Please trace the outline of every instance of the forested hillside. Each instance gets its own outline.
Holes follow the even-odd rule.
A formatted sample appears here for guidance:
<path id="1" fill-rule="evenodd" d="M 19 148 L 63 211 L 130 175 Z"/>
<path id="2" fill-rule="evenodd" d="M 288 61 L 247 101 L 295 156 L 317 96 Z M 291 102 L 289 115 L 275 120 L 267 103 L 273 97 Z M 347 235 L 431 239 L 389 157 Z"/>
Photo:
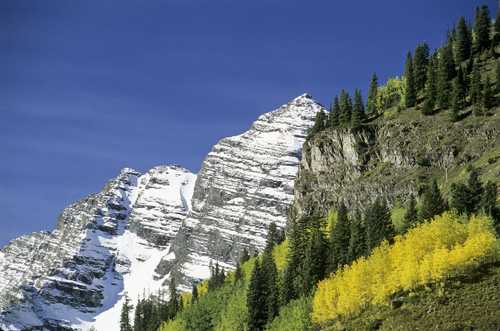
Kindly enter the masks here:
<path id="1" fill-rule="evenodd" d="M 213 266 L 210 279 L 193 287 L 192 293 L 177 293 L 173 279 L 168 300 L 161 294 L 144 295 L 137 307 L 123 306 L 121 330 L 246 330 L 429 329 L 458 330 L 467 329 L 496 330 L 500 328 L 500 297 L 496 288 L 500 275 L 500 213 L 497 189 L 500 178 L 500 10 L 492 24 L 488 7 L 476 8 L 472 26 L 464 17 L 457 18 L 457 25 L 447 32 L 443 46 L 431 52 L 425 41 L 408 53 L 403 77 L 390 78 L 383 87 L 374 72 L 365 103 L 357 88 L 353 100 L 345 89 L 333 100 L 328 113 L 319 112 L 303 148 L 303 159 L 295 184 L 295 202 L 289 209 L 286 230 L 270 225 L 264 252 L 242 252 L 236 270 L 227 272 L 217 265 Z"/>

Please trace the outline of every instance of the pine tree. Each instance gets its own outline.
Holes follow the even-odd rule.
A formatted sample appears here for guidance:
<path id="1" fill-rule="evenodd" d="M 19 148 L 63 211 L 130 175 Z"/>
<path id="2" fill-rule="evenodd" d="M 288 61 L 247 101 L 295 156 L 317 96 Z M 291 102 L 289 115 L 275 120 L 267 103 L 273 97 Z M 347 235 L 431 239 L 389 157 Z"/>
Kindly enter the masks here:
<path id="1" fill-rule="evenodd" d="M 349 263 L 356 260 L 362 256 L 366 255 L 366 234 L 364 225 L 362 217 L 358 209 L 357 209 L 354 217 L 351 222 L 350 229 L 350 237 L 348 253 L 349 259 L 348 258 Z"/>
<path id="2" fill-rule="evenodd" d="M 494 21 L 493 30 L 492 46 L 493 48 L 498 46 L 500 43 L 500 9 L 499 9 L 496 14 L 495 23 Z"/>
<path id="3" fill-rule="evenodd" d="M 175 277 L 172 277 L 170 281 L 169 287 L 169 291 L 170 297 L 168 304 L 169 315 L 170 319 L 174 318 L 178 311 L 179 303 L 179 296 L 176 289 L 177 285 L 176 284 Z"/>
<path id="4" fill-rule="evenodd" d="M 413 227 L 417 225 L 418 219 L 418 212 L 416 200 L 414 195 L 410 193 L 410 197 L 408 203 L 407 209 L 404 216 L 404 222 L 401 231 L 402 234 L 406 233 L 408 229 Z"/>
<path id="5" fill-rule="evenodd" d="M 451 191 L 450 207 L 458 212 L 459 214 L 466 213 L 467 210 L 468 200 L 470 196 L 470 193 L 466 184 L 462 183 L 452 183 L 450 193 Z"/>
<path id="6" fill-rule="evenodd" d="M 330 126 L 331 128 L 335 128 L 339 126 L 339 119 L 340 111 L 339 100 L 337 95 L 335 95 L 335 96 L 331 113 L 330 120 Z"/>
<path id="7" fill-rule="evenodd" d="M 477 168 L 473 168 L 469 175 L 467 182 L 467 186 L 470 194 L 468 203 L 467 208 L 467 212 L 469 215 L 477 213 L 480 207 L 480 204 L 484 190 L 482 182 L 479 179 L 479 171 Z"/>
<path id="8" fill-rule="evenodd" d="M 341 92 L 339 105 L 340 107 L 339 120 L 339 124 L 342 125 L 346 125 L 350 123 L 352 114 L 352 108 L 353 108 L 351 99 L 348 93 L 343 88 Z"/>
<path id="9" fill-rule="evenodd" d="M 144 323 L 143 316 L 144 318 L 143 309 L 143 301 L 138 298 L 138 301 L 135 309 L 134 316 L 134 321 L 133 330 L 136 331 L 142 331 L 146 328 L 144 328 Z"/>
<path id="10" fill-rule="evenodd" d="M 312 230 L 311 236 L 306 247 L 304 260 L 302 270 L 302 282 L 301 291 L 302 295 L 308 295 L 315 287 L 318 281 L 324 279 L 326 272 L 327 256 L 326 251 L 327 253 L 328 244 L 321 230 L 316 228 Z"/>
<path id="11" fill-rule="evenodd" d="M 377 198 L 374 203 L 366 208 L 364 217 L 365 221 L 367 244 L 367 249 L 369 253 L 374 248 L 380 245 L 385 238 L 392 243 L 396 232 L 392 223 L 390 210 L 387 205 L 386 199 L 378 197 Z"/>
<path id="12" fill-rule="evenodd" d="M 473 68 L 472 66 L 471 81 L 470 92 L 469 94 L 471 102 L 474 105 L 479 104 L 482 98 L 482 90 L 481 77 L 477 61 L 474 61 Z"/>
<path id="13" fill-rule="evenodd" d="M 499 207 L 498 209 L 497 204 L 497 188 L 496 184 L 495 184 L 490 181 L 488 181 L 485 186 L 484 190 L 484 194 L 481 200 L 480 207 L 484 212 L 487 215 L 491 217 L 496 220 L 497 226 L 497 232 L 498 230 L 498 223 L 500 215 Z"/>
<path id="14" fill-rule="evenodd" d="M 497 65 L 495 73 L 496 75 L 496 86 L 495 90 L 497 93 L 500 92 L 500 61 Z M 499 11 L 500 13 L 500 10 Z"/>
<path id="15" fill-rule="evenodd" d="M 352 127 L 358 127 L 364 119 L 365 117 L 365 111 L 363 102 L 361 94 L 361 91 L 355 89 L 354 98 L 354 103 L 352 117 L 352 122 L 351 120 Z"/>
<path id="16" fill-rule="evenodd" d="M 134 308 L 133 307 L 130 302 L 130 300 L 128 297 L 127 293 L 125 293 L 125 301 L 122 307 L 120 318 L 120 331 L 133 331 L 132 327 L 130 323 L 130 310 Z"/>
<path id="17" fill-rule="evenodd" d="M 315 122 L 313 126 L 309 130 L 307 139 L 309 139 L 316 134 L 324 130 L 325 130 L 326 118 L 326 116 L 322 109 L 316 113 Z"/>
<path id="18" fill-rule="evenodd" d="M 425 191 L 422 198 L 422 203 L 419 216 L 421 220 L 428 220 L 432 218 L 437 215 L 441 215 L 445 210 L 445 202 L 438 187 L 436 179 L 433 179 L 432 183 Z"/>
<path id="19" fill-rule="evenodd" d="M 375 72 L 374 72 L 372 76 L 369 88 L 369 92 L 366 101 L 366 113 L 368 117 L 373 117 L 378 115 L 377 105 L 378 83 L 378 79 Z"/>
<path id="20" fill-rule="evenodd" d="M 412 60 L 412 56 L 410 51 L 408 51 L 405 66 L 406 87 L 405 98 L 405 106 L 408 108 L 415 106 L 417 101 L 415 81 L 414 77 Z"/>
<path id="21" fill-rule="evenodd" d="M 262 272 L 261 267 L 259 263 L 259 259 L 255 259 L 255 262 L 250 281 L 247 294 L 247 321 L 249 330 L 263 330 L 268 318 L 267 312 L 268 313 L 265 288 L 265 276 Z"/>
<path id="22" fill-rule="evenodd" d="M 424 104 L 421 110 L 423 115 L 431 115 L 434 111 L 434 109 L 437 97 L 437 66 L 438 62 L 437 57 L 437 52 L 434 52 L 429 61 L 427 77 L 426 90 L 426 95 Z"/>
<path id="23" fill-rule="evenodd" d="M 330 265 L 329 271 L 333 271 L 337 269 L 338 266 L 342 266 L 349 263 L 349 255 L 348 253 L 350 237 L 350 222 L 346 205 L 343 200 L 339 206 L 337 214 L 337 221 L 332 230 L 330 236 L 330 241 L 331 253 L 329 262 L 334 264 Z"/>
<path id="24" fill-rule="evenodd" d="M 192 303 L 196 302 L 198 298 L 198 289 L 196 284 L 194 284 L 192 289 L 192 293 L 191 302 Z M 237 270 L 239 266 L 239 263 L 237 263 Z M 237 281 L 236 278 L 236 273 L 235 276 L 235 282 Z"/>
<path id="25" fill-rule="evenodd" d="M 452 45 L 451 39 L 449 39 L 447 45 L 443 46 L 440 51 L 439 56 L 437 74 L 437 103 L 440 108 L 448 108 L 451 100 L 450 96 L 452 91 L 451 80 L 456 76 L 455 66 L 453 58 Z"/>
<path id="26" fill-rule="evenodd" d="M 453 122 L 457 122 L 459 119 L 459 112 L 461 108 L 460 86 L 460 84 L 458 78 L 458 77 L 454 80 L 453 84 L 452 103 L 452 105 L 450 115 L 450 121 Z"/>
<path id="27" fill-rule="evenodd" d="M 481 52 L 490 48 L 490 35 L 491 21 L 490 14 L 489 10 L 487 6 L 483 4 L 480 11 L 476 6 L 476 13 L 474 21 L 475 46 L 477 51 Z"/>
<path id="28" fill-rule="evenodd" d="M 242 251 L 242 253 L 240 259 L 240 264 L 243 264 L 249 260 L 250 260 L 250 255 L 247 248 L 245 246 Z"/>
<path id="29" fill-rule="evenodd" d="M 486 76 L 486 78 L 484 84 L 481 84 L 484 86 L 483 93 L 483 100 L 482 104 L 486 110 L 492 109 L 494 100 L 493 99 L 493 92 L 491 86 L 491 82 L 489 76 Z"/>
<path id="30" fill-rule="evenodd" d="M 457 25 L 457 33 L 455 47 L 455 61 L 459 64 L 469 59 L 471 53 L 472 39 L 472 35 L 469 27 L 466 22 L 464 17 L 460 15 Z"/>
<path id="31" fill-rule="evenodd" d="M 429 61 L 429 47 L 425 41 L 421 46 L 420 44 L 414 49 L 413 66 L 413 71 L 415 83 L 416 90 L 417 94 L 424 89 L 427 78 L 427 68 Z"/>

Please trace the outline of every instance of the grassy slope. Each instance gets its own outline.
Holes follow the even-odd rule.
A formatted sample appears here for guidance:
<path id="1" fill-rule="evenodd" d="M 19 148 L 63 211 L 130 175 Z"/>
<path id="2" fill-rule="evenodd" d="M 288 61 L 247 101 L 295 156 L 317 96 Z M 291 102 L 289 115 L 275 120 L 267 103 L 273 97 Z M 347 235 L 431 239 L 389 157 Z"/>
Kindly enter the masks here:
<path id="1" fill-rule="evenodd" d="M 438 284 L 427 289 L 423 288 L 412 296 L 402 292 L 399 296 L 403 301 L 403 305 L 397 309 L 385 306 L 371 307 L 355 317 L 343 320 L 343 327 L 350 330 L 476 330 L 500 330 L 500 262 L 493 264 L 485 265 L 466 277 L 459 277 L 450 279 L 444 282 L 444 290 L 440 293 L 441 288 Z M 326 330 L 335 330 L 335 328 L 329 328 Z"/>

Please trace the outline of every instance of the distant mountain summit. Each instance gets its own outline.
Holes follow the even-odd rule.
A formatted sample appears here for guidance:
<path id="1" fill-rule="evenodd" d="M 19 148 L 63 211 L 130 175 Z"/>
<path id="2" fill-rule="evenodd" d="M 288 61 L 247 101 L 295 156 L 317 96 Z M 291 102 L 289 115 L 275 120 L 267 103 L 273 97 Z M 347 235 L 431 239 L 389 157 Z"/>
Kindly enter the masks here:
<path id="1" fill-rule="evenodd" d="M 293 200 L 293 183 L 301 157 L 301 149 L 307 130 L 313 123 L 315 114 L 324 108 L 305 94 L 276 110 L 261 116 L 245 134 L 221 140 L 207 156 L 198 176 L 177 165 L 156 167 L 143 175 L 131 169 L 123 169 L 116 179 L 109 181 L 100 193 L 89 196 L 66 208 L 59 217 L 56 228 L 52 233 L 44 231 L 12 240 L 0 253 L 0 330 L 88 330 L 93 325 L 98 330 L 114 331 L 119 329 L 119 316 L 126 291 L 131 299 L 157 291 L 174 275 L 184 290 L 190 289 L 191 284 L 209 276 L 209 261 L 216 262 L 228 269 L 233 268 L 243 247 L 252 250 L 263 250 L 268 225 L 273 221 L 284 227 L 286 209 Z"/>

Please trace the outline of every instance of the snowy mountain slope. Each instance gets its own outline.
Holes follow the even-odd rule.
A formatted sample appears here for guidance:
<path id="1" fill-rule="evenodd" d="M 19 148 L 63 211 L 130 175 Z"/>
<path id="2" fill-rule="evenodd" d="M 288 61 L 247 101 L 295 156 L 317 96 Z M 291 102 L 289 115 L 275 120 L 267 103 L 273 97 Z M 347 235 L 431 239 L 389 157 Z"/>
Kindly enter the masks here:
<path id="1" fill-rule="evenodd" d="M 162 261 L 156 272 L 164 274 L 172 272 L 187 291 L 191 284 L 209 276 L 209 264 L 211 260 L 228 269 L 234 267 L 243 247 L 247 247 L 250 251 L 263 249 L 269 224 L 274 221 L 282 228 L 285 224 L 285 214 L 289 204 L 293 202 L 293 183 L 301 157 L 301 150 L 308 128 L 312 126 L 316 113 L 324 108 L 305 94 L 278 109 L 259 117 L 249 130 L 243 134 L 221 140 L 205 158 L 195 186 L 192 209 L 179 231 L 170 250 L 176 255 L 175 261 Z"/>
<path id="2" fill-rule="evenodd" d="M 209 276 L 209 264 L 216 261 L 227 269 L 233 268 L 242 248 L 262 250 L 268 226 L 274 220 L 281 228 L 285 223 L 285 211 L 293 199 L 293 183 L 301 157 L 301 148 L 308 128 L 312 125 L 316 112 L 324 108 L 306 95 L 302 95 L 275 111 L 262 115 L 246 133 L 221 140 L 207 156 L 198 176 L 178 166 L 163 166 L 154 168 L 143 175 L 131 169 L 125 169 L 100 192 L 83 199 L 64 210 L 53 233 L 41 232 L 15 239 L 0 252 L 0 330 L 88 330 L 92 325 L 101 331 L 119 330 L 118 320 L 126 292 L 133 302 L 144 293 L 152 293 L 163 287 L 172 276 L 176 276 L 183 290 L 189 290 L 192 283 Z"/>
<path id="3" fill-rule="evenodd" d="M 163 279 L 153 277 L 155 267 L 162 257 L 168 253 L 170 233 L 177 231 L 183 218 L 187 215 L 196 175 L 176 166 L 154 168 L 143 176 L 130 169 L 124 169 L 116 179 L 109 182 L 100 193 L 81 200 L 64 211 L 59 218 L 56 230 L 51 234 L 44 232 L 22 237 L 11 242 L 0 257 L 0 279 L 2 307 L 0 318 L 0 330 L 28 330 L 43 327 L 49 330 L 88 330 L 92 324 L 103 326 L 104 331 L 118 328 L 119 310 L 124 291 L 128 291 L 130 297 L 135 298 L 145 290 L 154 291 L 160 287 Z M 144 225 L 134 227 L 134 222 L 139 222 L 144 215 Z M 8 301 L 15 300 L 8 308 Z M 23 261 L 34 261 L 27 265 Z"/>

